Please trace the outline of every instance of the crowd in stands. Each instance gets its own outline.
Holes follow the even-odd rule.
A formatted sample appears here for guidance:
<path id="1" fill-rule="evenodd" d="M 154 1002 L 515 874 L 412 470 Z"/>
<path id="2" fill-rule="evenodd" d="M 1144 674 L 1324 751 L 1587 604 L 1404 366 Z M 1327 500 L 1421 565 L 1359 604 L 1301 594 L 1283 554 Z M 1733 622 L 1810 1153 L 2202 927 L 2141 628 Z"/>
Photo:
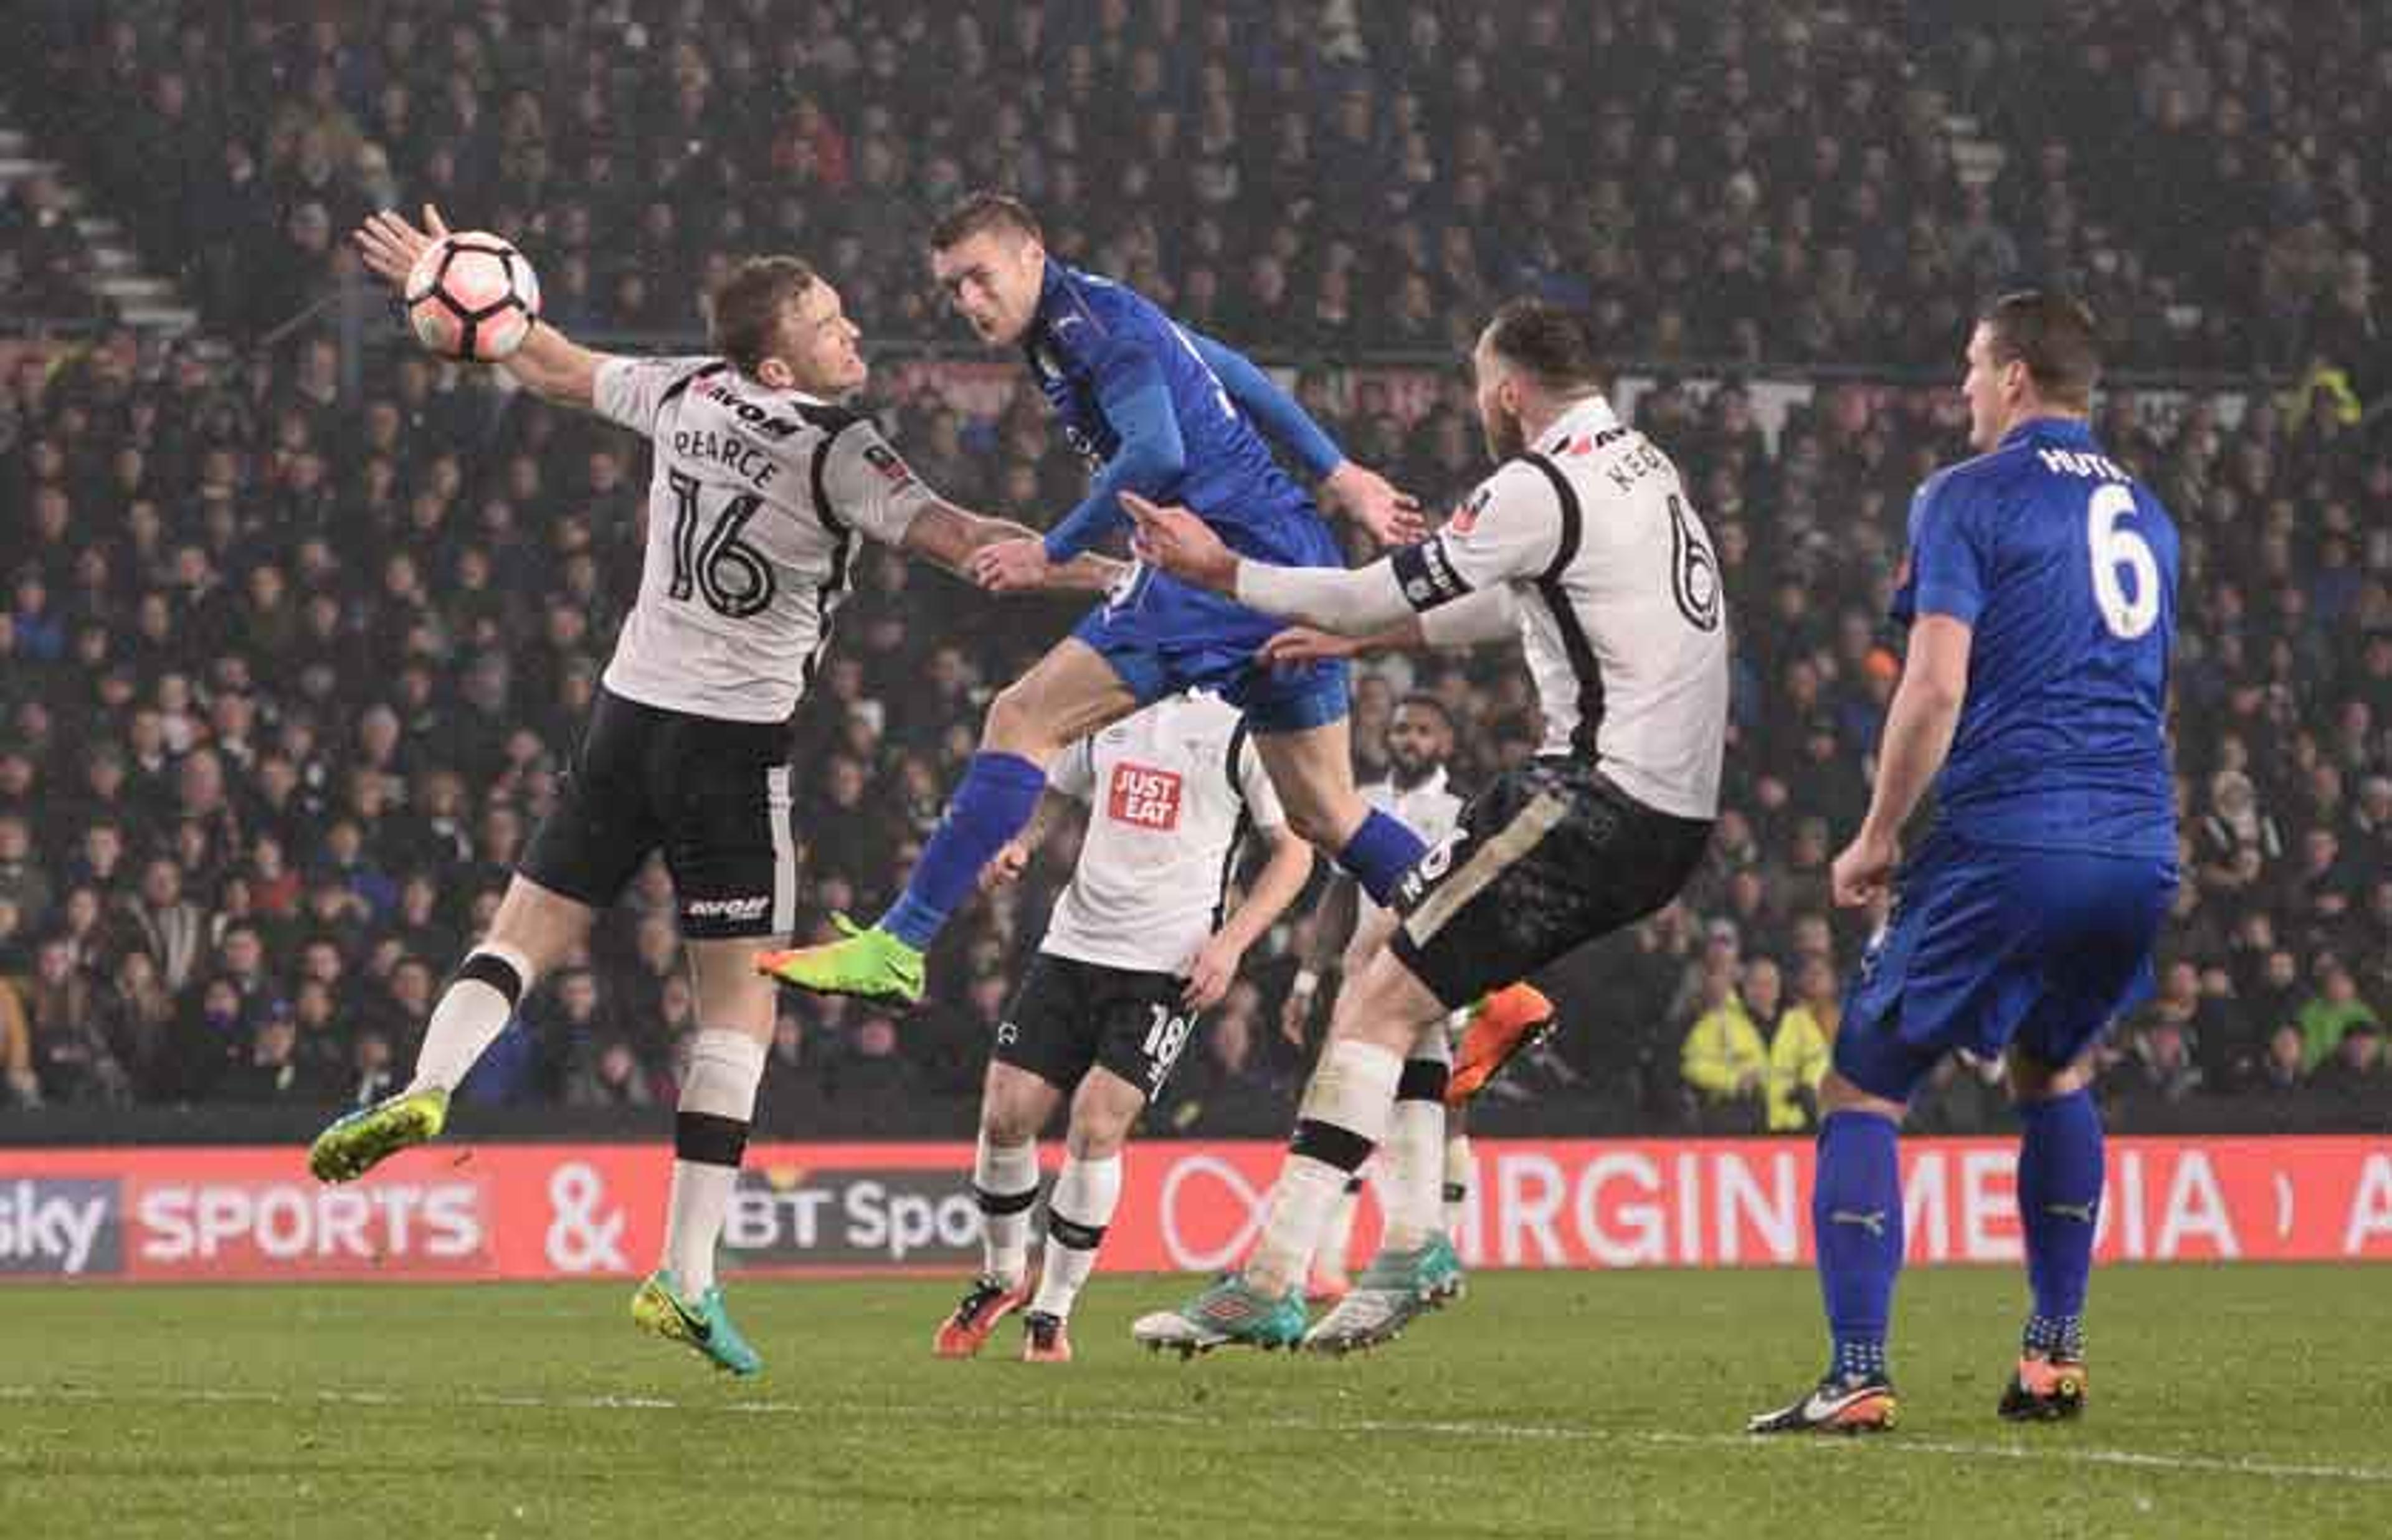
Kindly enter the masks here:
<path id="1" fill-rule="evenodd" d="M 1299 392 L 1356 458 L 1447 508 L 1487 469 L 1459 381 L 1415 418 L 1347 383 L 1335 360 L 1379 348 L 1446 356 L 1497 295 L 1536 287 L 1580 302 L 1615 354 L 1951 366 L 1976 298 L 2012 272 L 2082 278 L 2129 362 L 2280 368 L 2372 325 L 2372 124 L 2392 113 L 2392 42 L 2366 6 L 2072 6 L 2045 28 L 1915 38 L 1790 21 L 1795 6 L 1722 6 L 1711 27 L 1674 5 L 1257 6 L 969 6 L 666 5 L 572 0 L 547 7 L 392 6 L 367 32 L 249 11 L 42 8 L 58 112 L 108 111 L 77 166 L 237 338 L 284 319 L 339 262 L 339 235 L 370 205 L 435 198 L 458 220 L 526 230 L 561 325 L 693 332 L 696 295 L 727 253 L 789 247 L 816 256 L 874 337 L 954 336 L 914 275 L 925 210 L 968 184 L 1008 182 L 1037 201 L 1059 252 L 1136 282 L 1228 341 L 1307 363 Z M 334 342 L 306 328 L 278 348 L 144 348 L 114 330 L 0 382 L 0 1105 L 360 1101 L 401 1080 L 432 999 L 549 805 L 637 578 L 647 460 L 635 439 L 394 346 L 348 387 Z M 2104 1083 L 2123 1097 L 2327 1095 L 2379 1116 L 2392 1102 L 2376 1016 L 2392 1005 L 2392 446 L 2351 430 L 2336 400 L 2252 390 L 2239 416 L 2200 393 L 2158 412 L 2113 397 L 2098 431 L 2177 512 L 2186 552 L 2175 696 L 2186 874 L 2154 1002 L 2117 1033 Z M 1632 412 L 1683 468 L 1718 542 L 1738 650 L 1724 809 L 1707 867 L 1678 905 L 1554 970 L 1567 1029 L 1522 1081 L 1620 1098 L 1671 1127 L 1802 1128 L 1869 918 L 1829 910 L 1825 868 L 1857 822 L 1891 679 L 1878 633 L 1912 487 L 1966 447 L 1951 386 L 1826 384 L 1772 435 L 1735 382 L 1711 390 L 1663 376 Z M 800 725 L 809 914 L 878 912 L 938 814 L 989 697 L 1077 614 L 1060 599 L 997 600 L 873 548 Z M 488 1102 L 667 1106 L 692 1010 L 661 870 L 649 871 L 578 962 L 541 983 L 466 1092 Z M 1032 875 L 950 927 L 917 1015 L 786 995 L 769 1082 L 838 1095 L 965 1093 L 1069 859 L 1070 832 Z M 1274 1131 L 1319 1028 L 1280 1009 L 1308 916 L 1256 952 L 1157 1111 L 1169 1128 Z M 1086 472 L 1024 391 L 990 420 L 926 384 L 886 401 L 886 421 L 920 475 L 956 500 L 1043 522 L 1080 496 Z M 1378 733 L 1404 691 L 1434 692 L 1458 718 L 1465 788 L 1535 744 L 1533 693 L 1514 651 L 1377 662 L 1357 689 L 1357 768 L 1383 770 Z M 2183 223 L 2184 185 L 2112 163 L 2183 118 L 2243 126 L 2189 162 L 2207 199 L 2233 151 L 2249 197 Z M 1963 185 L 1929 94 L 1977 115 L 2010 157 L 1987 190 Z M 1991 1068 L 1954 1062 L 1928 1095 L 1927 1125 L 1970 1129 L 1996 1115 Z M 0 215 L 0 245 L 28 246 L 21 183 Z"/>
<path id="2" fill-rule="evenodd" d="M 251 332 L 291 317 L 339 264 L 340 238 L 370 207 L 436 201 L 464 224 L 514 232 L 542 262 L 549 306 L 566 326 L 680 330 L 726 253 L 793 249 L 846 276 L 848 307 L 875 335 L 942 335 L 917 245 L 929 218 L 968 186 L 1009 186 L 1050 213 L 1061 244 L 1208 327 L 1288 353 L 1448 347 L 1502 295 L 1534 289 L 1589 307 L 1607 350 L 1643 357 L 1943 365 L 1954 332 L 1990 286 L 2027 274 L 2086 292 L 2126 366 L 2289 369 L 2380 336 L 2392 161 L 2373 150 L 2392 129 L 2392 20 L 2368 0 L 2132 0 L 1826 7 L 1779 0 L 1354 4 L 1354 0 L 1045 0 L 1045 4 L 570 0 L 540 6 L 399 0 L 375 7 L 109 6 L 34 4 L 6 71 L 49 147 L 124 214 L 155 268 L 182 281 L 216 324 Z M 0 208 L 0 251 L 23 217 Z"/>

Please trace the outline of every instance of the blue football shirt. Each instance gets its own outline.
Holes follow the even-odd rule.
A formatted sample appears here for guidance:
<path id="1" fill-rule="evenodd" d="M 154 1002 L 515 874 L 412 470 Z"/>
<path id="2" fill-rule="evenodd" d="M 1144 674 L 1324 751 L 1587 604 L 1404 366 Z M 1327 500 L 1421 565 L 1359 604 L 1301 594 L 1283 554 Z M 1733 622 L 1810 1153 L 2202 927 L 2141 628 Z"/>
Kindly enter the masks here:
<path id="1" fill-rule="evenodd" d="M 2171 518 L 2155 497 L 2099 448 L 2083 421 L 2046 418 L 2021 424 L 1992 452 L 1941 472 L 1921 487 L 1911 507 L 1908 560 L 1892 611 L 1901 625 L 1927 613 L 1949 615 L 1973 628 L 1967 695 L 1950 754 L 1935 785 L 1942 816 L 1957 835 L 1982 844 L 2176 858 L 2176 818 L 2164 711 L 2175 625 L 2179 542 Z"/>
<path id="2" fill-rule="evenodd" d="M 1183 504 L 1206 521 L 1239 553 L 1267 560 L 1321 562 L 1325 524 L 1308 495 L 1280 465 L 1258 428 L 1269 430 L 1318 476 L 1343 458 L 1320 429 L 1245 359 L 1209 339 L 1189 333 L 1136 291 L 1050 259 L 1035 317 L 1021 342 L 1027 362 L 1071 446 L 1100 471 L 1090 498 L 1048 537 L 1051 555 L 1066 557 L 1128 523 L 1112 494 L 1126 487 L 1159 502 Z M 1166 469 L 1148 471 L 1124 451 L 1160 440 L 1172 446 Z"/>

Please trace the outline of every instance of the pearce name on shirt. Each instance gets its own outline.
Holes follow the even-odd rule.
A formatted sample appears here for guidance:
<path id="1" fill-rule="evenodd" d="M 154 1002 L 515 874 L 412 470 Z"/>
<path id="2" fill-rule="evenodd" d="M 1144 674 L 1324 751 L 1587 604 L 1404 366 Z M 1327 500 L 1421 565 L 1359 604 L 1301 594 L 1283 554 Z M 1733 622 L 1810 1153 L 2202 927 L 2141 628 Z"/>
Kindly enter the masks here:
<path id="1" fill-rule="evenodd" d="M 759 489 L 769 486 L 779 467 L 763 449 L 733 433 L 678 427 L 670 437 L 674 454 L 691 460 L 721 465 Z M 774 439 L 784 439 L 798 432 L 802 423 L 797 419 L 780 416 L 740 395 L 730 383 L 720 381 L 708 381 L 696 387 L 698 394 L 720 404 L 749 430 Z"/>

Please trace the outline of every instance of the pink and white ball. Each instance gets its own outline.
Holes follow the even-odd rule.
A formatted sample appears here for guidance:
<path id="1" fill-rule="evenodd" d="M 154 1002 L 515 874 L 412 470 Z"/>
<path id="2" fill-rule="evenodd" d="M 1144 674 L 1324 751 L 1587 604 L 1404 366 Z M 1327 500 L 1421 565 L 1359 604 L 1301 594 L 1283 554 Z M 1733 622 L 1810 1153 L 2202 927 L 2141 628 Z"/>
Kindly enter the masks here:
<path id="1" fill-rule="evenodd" d="M 507 240 L 485 231 L 455 232 L 432 241 L 409 272 L 403 292 L 409 318 L 419 340 L 432 352 L 455 359 L 497 363 L 514 354 L 530 331 L 540 311 L 540 283 L 527 259 Z"/>

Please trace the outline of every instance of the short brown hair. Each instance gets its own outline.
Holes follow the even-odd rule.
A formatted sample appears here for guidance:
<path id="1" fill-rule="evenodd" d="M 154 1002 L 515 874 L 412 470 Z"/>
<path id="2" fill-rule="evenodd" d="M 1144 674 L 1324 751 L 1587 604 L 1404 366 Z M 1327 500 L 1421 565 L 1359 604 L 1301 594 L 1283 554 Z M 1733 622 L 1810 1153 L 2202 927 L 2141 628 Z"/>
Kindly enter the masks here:
<path id="1" fill-rule="evenodd" d="M 786 305 L 802 296 L 817 279 L 809 264 L 791 255 L 748 258 L 715 289 L 710 298 L 709 345 L 742 372 L 752 376 L 774 343 Z"/>
<path id="2" fill-rule="evenodd" d="M 1034 215 L 1021 201 L 1004 193 L 984 189 L 971 192 L 940 217 L 931 229 L 930 245 L 933 251 L 945 251 L 986 230 L 1008 230 L 1044 244 L 1043 229 Z"/>
<path id="3" fill-rule="evenodd" d="M 1524 297 L 1508 301 L 1496 311 L 1488 330 L 1488 341 L 1493 352 L 1552 394 L 1566 395 L 1603 388 L 1603 373 L 1590 335 L 1575 311 L 1541 299 Z"/>
<path id="4" fill-rule="evenodd" d="M 1988 330 L 1991 354 L 1997 363 L 2023 362 L 2039 395 L 2054 405 L 2082 410 L 2087 408 L 2100 372 L 2098 329 L 2094 316 L 2083 302 L 2060 292 L 2032 290 L 2006 293 L 1991 302 L 1980 314 L 1978 321 Z"/>

